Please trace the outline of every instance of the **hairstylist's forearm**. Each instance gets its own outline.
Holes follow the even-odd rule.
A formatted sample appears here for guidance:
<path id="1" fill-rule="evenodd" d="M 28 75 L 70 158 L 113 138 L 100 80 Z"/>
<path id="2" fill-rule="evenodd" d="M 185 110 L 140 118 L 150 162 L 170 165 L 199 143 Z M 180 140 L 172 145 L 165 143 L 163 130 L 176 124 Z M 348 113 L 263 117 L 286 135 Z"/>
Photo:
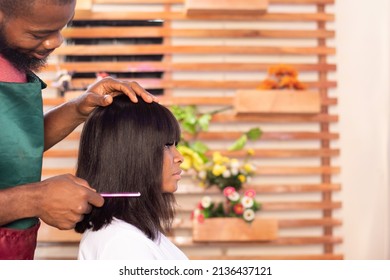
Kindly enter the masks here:
<path id="1" fill-rule="evenodd" d="M 46 113 L 44 119 L 44 150 L 47 150 L 62 140 L 72 132 L 78 126 L 85 121 L 86 117 L 82 115 L 78 112 L 76 103 L 73 101 L 71 101 L 54 108 Z"/>
<path id="2" fill-rule="evenodd" d="M 37 216 L 38 210 L 36 203 L 39 200 L 37 196 L 37 190 L 38 190 L 34 184 L 27 184 L 3 190 L 0 190 L 0 226 L 4 225 L 16 220 L 29 217 L 33 217 Z"/>

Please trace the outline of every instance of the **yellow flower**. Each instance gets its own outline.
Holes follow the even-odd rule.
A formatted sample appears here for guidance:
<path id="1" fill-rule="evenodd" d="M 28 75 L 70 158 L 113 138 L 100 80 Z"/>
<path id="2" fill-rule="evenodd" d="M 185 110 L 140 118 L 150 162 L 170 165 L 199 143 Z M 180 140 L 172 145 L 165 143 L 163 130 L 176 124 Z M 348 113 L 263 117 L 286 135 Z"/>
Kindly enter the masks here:
<path id="1" fill-rule="evenodd" d="M 254 171 L 254 169 L 252 165 L 248 163 L 246 163 L 243 167 L 245 171 L 245 172 L 250 173 Z"/>
<path id="2" fill-rule="evenodd" d="M 254 149 L 249 149 L 248 148 L 247 153 L 249 156 L 253 156 L 255 153 Z"/>
<path id="3" fill-rule="evenodd" d="M 182 154 L 184 159 L 182 165 L 181 163 L 181 168 L 184 170 L 188 170 L 193 167 L 197 171 L 201 170 L 202 167 L 204 163 L 203 159 L 200 157 L 198 153 L 194 152 L 191 148 L 184 146 L 178 146 L 178 151 Z"/>
<path id="4" fill-rule="evenodd" d="M 215 162 L 217 164 L 222 164 L 223 162 L 223 157 L 221 153 L 219 152 L 214 152 L 213 155 L 213 162 Z"/>
<path id="5" fill-rule="evenodd" d="M 192 166 L 192 159 L 191 157 L 187 155 L 183 155 L 183 161 L 180 166 L 183 170 L 189 170 Z"/>
<path id="6" fill-rule="evenodd" d="M 238 178 L 240 181 L 240 182 L 244 183 L 246 180 L 246 176 L 241 174 L 238 176 Z"/>
<path id="7" fill-rule="evenodd" d="M 215 176 L 220 176 L 224 171 L 225 173 L 226 167 L 226 166 L 218 164 L 217 164 L 213 166 L 212 173 Z"/>

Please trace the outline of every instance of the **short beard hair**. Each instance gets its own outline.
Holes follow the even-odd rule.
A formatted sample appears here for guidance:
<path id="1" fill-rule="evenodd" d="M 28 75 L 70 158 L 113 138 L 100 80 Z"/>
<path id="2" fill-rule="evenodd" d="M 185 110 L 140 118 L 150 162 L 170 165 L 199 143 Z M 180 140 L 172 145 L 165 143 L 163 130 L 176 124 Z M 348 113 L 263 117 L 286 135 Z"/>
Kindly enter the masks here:
<path id="1" fill-rule="evenodd" d="M 6 60 L 7 60 L 16 68 L 20 71 L 26 73 L 32 71 L 38 71 L 46 65 L 47 58 L 39 59 L 35 58 L 23 53 L 16 49 L 11 47 L 8 43 L 5 35 L 4 28 L 0 25 L 0 52 Z"/>

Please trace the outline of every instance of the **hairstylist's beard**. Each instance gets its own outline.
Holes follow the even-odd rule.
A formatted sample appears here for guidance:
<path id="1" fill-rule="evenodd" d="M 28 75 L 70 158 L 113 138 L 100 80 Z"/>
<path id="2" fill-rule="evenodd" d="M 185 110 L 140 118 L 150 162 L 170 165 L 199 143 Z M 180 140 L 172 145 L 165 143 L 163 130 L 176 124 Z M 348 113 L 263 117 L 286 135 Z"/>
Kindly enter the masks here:
<path id="1" fill-rule="evenodd" d="M 5 34 L 0 26 L 0 52 L 3 56 L 6 59 L 15 67 L 20 71 L 24 72 L 35 71 L 39 71 L 46 63 L 46 59 L 38 59 L 34 57 L 30 57 L 30 56 L 19 51 L 9 46 L 8 42 L 6 41 Z"/>

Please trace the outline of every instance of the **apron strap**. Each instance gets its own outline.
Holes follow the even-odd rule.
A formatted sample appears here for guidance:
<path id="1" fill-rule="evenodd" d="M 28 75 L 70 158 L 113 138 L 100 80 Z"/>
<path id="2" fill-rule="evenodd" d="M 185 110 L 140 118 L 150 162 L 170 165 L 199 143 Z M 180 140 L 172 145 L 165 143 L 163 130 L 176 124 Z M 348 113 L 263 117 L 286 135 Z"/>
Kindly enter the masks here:
<path id="1" fill-rule="evenodd" d="M 37 233 L 40 226 L 40 221 L 36 225 L 25 230 L 8 228 L 0 228 L 0 260 L 34 260 L 34 252 L 36 247 L 37 241 Z"/>

